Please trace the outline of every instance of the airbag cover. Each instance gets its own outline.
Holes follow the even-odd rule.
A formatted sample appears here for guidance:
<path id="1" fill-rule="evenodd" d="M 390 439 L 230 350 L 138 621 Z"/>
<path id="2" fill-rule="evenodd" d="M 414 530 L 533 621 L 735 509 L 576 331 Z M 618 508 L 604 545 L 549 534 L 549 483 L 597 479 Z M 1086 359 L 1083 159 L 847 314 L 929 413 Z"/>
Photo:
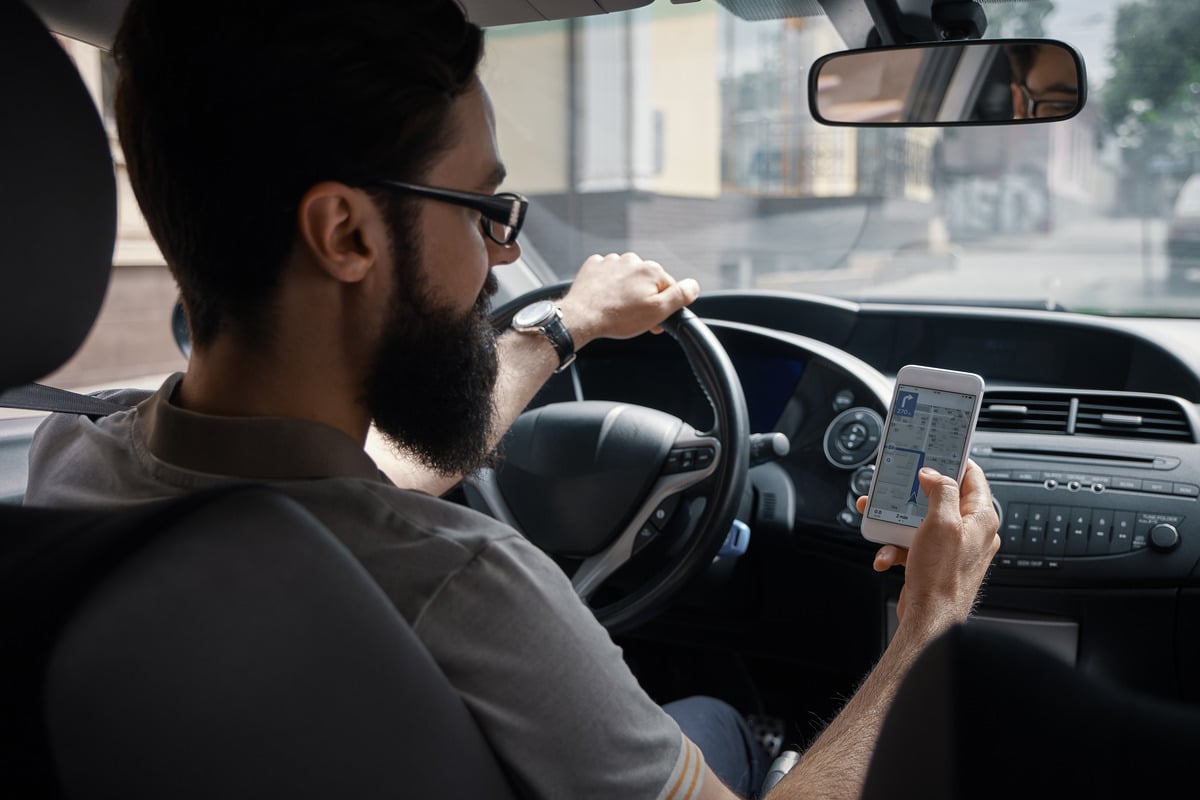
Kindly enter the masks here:
<path id="1" fill-rule="evenodd" d="M 504 460 L 497 469 L 497 482 L 512 514 L 528 538 L 544 550 L 555 555 L 585 557 L 601 551 L 629 524 L 634 513 L 643 505 L 683 424 L 674 416 L 642 406 L 599 401 L 551 404 L 523 414 L 514 424 L 503 445 Z"/>

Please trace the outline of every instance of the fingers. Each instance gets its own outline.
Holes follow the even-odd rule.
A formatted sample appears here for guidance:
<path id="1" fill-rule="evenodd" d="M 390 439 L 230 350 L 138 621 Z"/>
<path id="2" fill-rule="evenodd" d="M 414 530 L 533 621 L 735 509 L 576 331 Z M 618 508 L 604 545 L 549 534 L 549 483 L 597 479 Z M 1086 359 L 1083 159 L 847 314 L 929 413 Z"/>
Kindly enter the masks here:
<path id="1" fill-rule="evenodd" d="M 700 286 L 694 279 L 676 280 L 659 262 L 643 259 L 632 251 L 621 254 L 593 255 L 584 262 L 569 291 L 560 304 L 563 308 L 564 320 L 576 341 L 577 348 L 594 338 L 629 338 L 648 331 L 661 332 L 661 323 L 677 310 L 693 302 L 699 296 Z"/>
<path id="2" fill-rule="evenodd" d="M 877 551 L 872 565 L 874 570 L 878 572 L 885 572 L 892 567 L 905 565 L 907 560 L 908 550 L 904 548 L 894 545 L 884 545 Z"/>
<path id="3" fill-rule="evenodd" d="M 917 477 L 929 501 L 927 514 L 916 532 L 905 561 L 905 606 L 909 616 L 915 614 L 918 620 L 943 619 L 965 619 L 969 614 L 992 559 L 999 546 L 998 528 L 999 524 L 985 476 L 976 464 L 968 459 L 961 486 L 954 479 L 927 468 L 921 470 Z"/>
<path id="4" fill-rule="evenodd" d="M 885 572 L 895 566 L 904 566 L 907 561 L 908 549 L 889 544 L 881 546 L 875 555 L 872 565 L 874 570 L 878 572 Z M 856 507 L 860 516 L 865 512 L 868 499 L 866 495 L 856 498 Z"/>

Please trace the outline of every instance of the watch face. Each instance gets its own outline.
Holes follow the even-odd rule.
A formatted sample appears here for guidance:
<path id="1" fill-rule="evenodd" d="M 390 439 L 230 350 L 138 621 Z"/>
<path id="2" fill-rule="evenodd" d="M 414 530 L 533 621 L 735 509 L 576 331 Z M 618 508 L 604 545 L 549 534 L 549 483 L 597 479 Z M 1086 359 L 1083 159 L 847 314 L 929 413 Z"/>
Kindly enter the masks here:
<path id="1" fill-rule="evenodd" d="M 527 327 L 537 325 L 546 321 L 554 315 L 555 304 L 549 300 L 541 300 L 526 306 L 517 312 L 513 318 L 513 325 L 519 327 Z"/>

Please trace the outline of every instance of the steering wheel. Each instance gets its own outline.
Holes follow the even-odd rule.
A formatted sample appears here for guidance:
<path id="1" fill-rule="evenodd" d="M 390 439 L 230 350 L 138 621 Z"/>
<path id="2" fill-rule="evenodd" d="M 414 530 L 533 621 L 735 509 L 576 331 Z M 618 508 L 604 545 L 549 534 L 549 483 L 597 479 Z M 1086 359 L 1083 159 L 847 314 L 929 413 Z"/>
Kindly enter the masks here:
<path id="1" fill-rule="evenodd" d="M 521 414 L 503 441 L 498 465 L 467 478 L 464 488 L 468 504 L 513 526 L 571 572 L 573 586 L 601 623 L 614 632 L 636 627 L 654 614 L 675 593 L 712 562 L 727 537 L 746 486 L 750 435 L 747 407 L 737 373 L 714 333 L 686 307 L 661 324 L 684 354 L 713 411 L 712 429 L 700 432 L 674 415 L 635 404 L 580 400 L 548 404 Z M 543 285 L 498 307 L 491 316 L 497 330 L 506 330 L 517 310 L 536 300 L 562 297 L 570 283 Z"/>

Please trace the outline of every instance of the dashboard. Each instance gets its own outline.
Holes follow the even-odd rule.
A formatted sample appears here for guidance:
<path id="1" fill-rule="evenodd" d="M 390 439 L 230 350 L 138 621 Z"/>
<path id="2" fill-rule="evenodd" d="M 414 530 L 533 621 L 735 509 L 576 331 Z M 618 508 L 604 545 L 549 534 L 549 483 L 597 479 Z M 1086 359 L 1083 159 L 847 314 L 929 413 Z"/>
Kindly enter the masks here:
<path id="1" fill-rule="evenodd" d="M 1029 637 L 1078 668 L 1171 700 L 1200 701 L 1200 492 L 1200 319 L 1106 319 L 1052 311 L 854 303 L 807 295 L 757 292 L 711 292 L 692 305 L 730 354 L 746 397 L 752 433 L 782 432 L 790 442 L 787 455 L 752 466 L 737 516 L 751 532 L 744 556 L 718 558 L 656 617 L 618 640 L 647 689 L 665 697 L 697 691 L 735 697 L 753 683 L 753 697 L 744 701 L 799 719 L 827 718 L 873 664 L 894 628 L 903 571 L 873 572 L 874 546 L 859 534 L 855 498 L 865 492 L 895 374 L 906 362 L 981 373 L 988 383 L 971 453 L 989 479 L 1001 520 L 1002 546 L 983 589 L 972 624 L 993 625 Z M 531 405 L 581 399 L 631 402 L 669 412 L 702 431 L 712 424 L 712 410 L 678 347 L 666 334 L 623 341 L 596 340 L 581 352 L 574 368 L 552 377 Z M 25 456 L 36 419 L 20 418 L 0 422 L 0 501 L 18 502 L 25 482 Z M 694 666 L 680 683 L 679 654 Z M 722 676 L 717 684 L 700 680 L 708 671 Z"/>
<path id="2" fill-rule="evenodd" d="M 854 499 L 867 490 L 895 372 L 907 362 L 978 372 L 988 381 L 971 455 L 987 474 L 1000 515 L 1002 544 L 982 594 L 976 620 L 1030 636 L 1071 664 L 1170 698 L 1200 699 L 1200 626 L 1200 323 L 1192 320 L 1108 320 L 1058 312 L 857 304 L 801 295 L 729 291 L 704 295 L 691 308 L 708 323 L 729 354 L 743 384 L 754 432 L 780 431 L 791 442 L 787 455 L 751 468 L 746 498 L 738 515 L 752 530 L 751 547 L 737 566 L 715 564 L 711 575 L 650 626 L 656 639 L 726 641 L 749 653 L 800 618 L 795 609 L 827 606 L 828 629 L 808 618 L 803 623 L 819 641 L 850 651 L 847 675 L 865 664 L 895 628 L 894 609 L 903 575 L 875 576 L 869 565 L 875 546 L 861 537 Z M 667 336 L 645 336 L 631 342 L 595 342 L 579 357 L 577 381 L 553 380 L 534 404 L 582 396 L 642 404 L 665 410 L 704 430 L 711 417 L 706 400 Z M 772 658 L 807 658 L 782 644 L 766 648 Z"/>

